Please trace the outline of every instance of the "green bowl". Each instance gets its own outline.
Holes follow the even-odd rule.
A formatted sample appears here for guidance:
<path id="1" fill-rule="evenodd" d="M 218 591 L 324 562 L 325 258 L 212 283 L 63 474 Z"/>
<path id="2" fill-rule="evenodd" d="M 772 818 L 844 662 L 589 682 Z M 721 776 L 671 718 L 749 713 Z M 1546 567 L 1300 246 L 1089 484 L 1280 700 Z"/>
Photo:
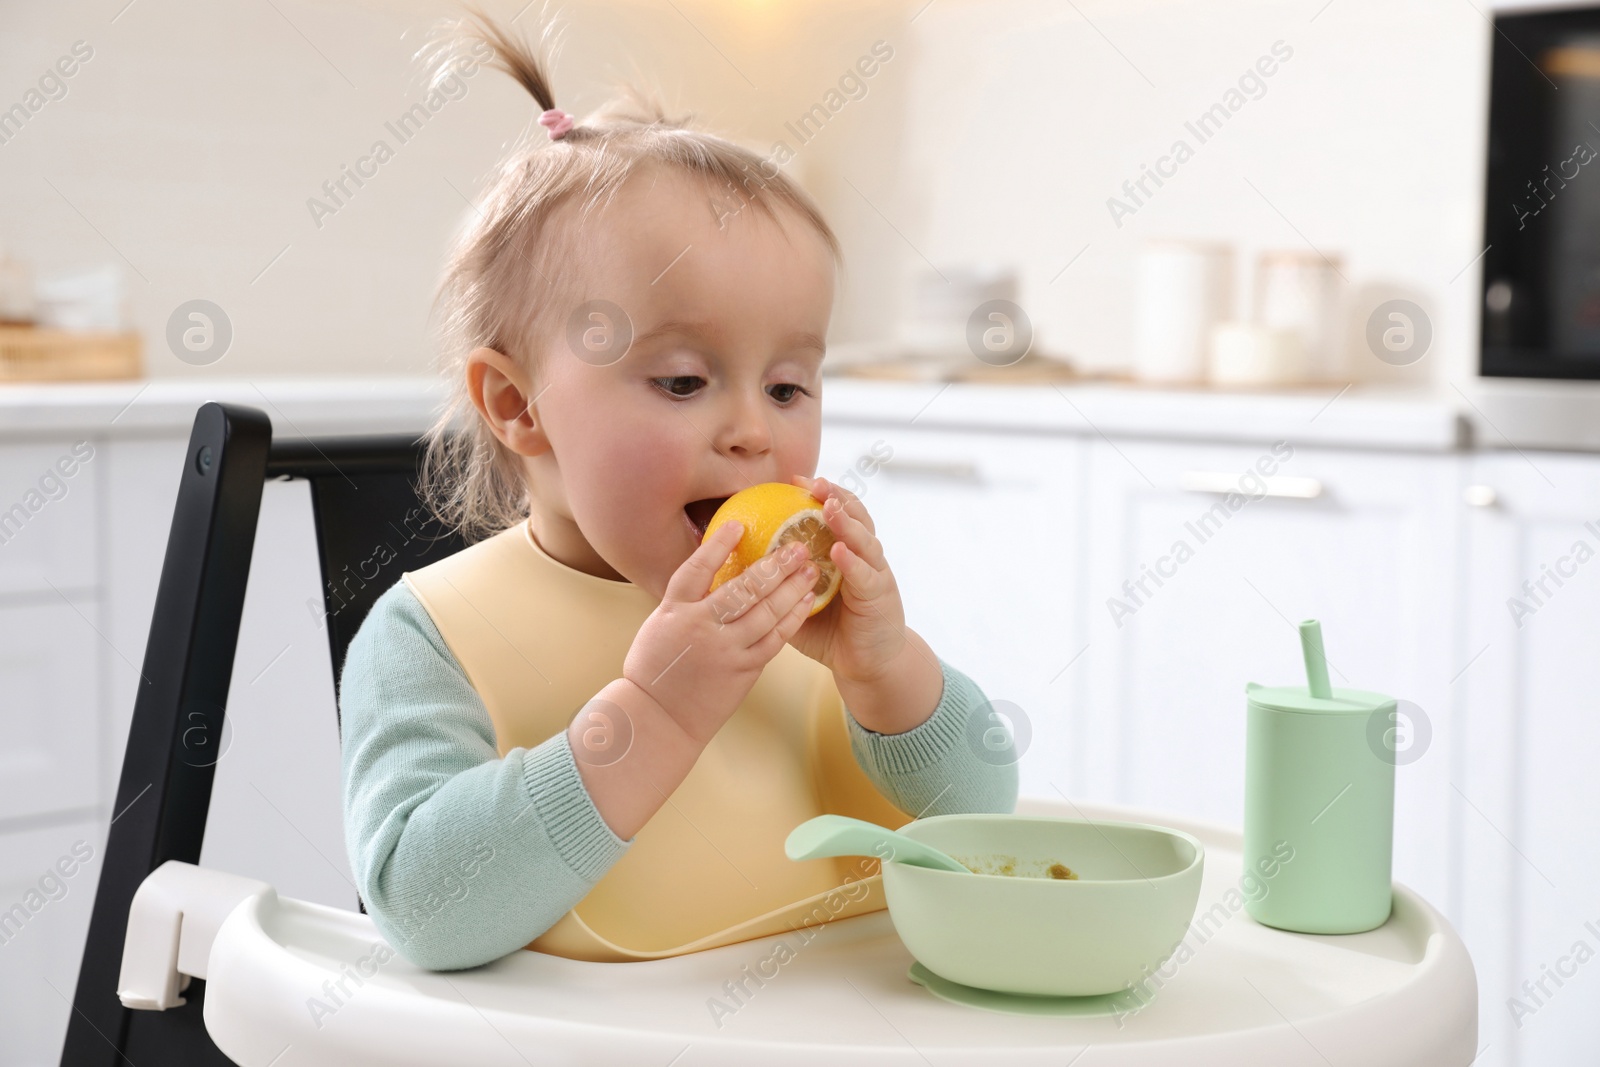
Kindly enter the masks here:
<path id="1" fill-rule="evenodd" d="M 1056 996 L 1098 996 L 1127 989 L 1158 968 L 1178 946 L 1195 913 L 1203 872 L 1204 846 L 1185 832 L 1146 824 L 1006 814 L 950 814 L 912 821 L 898 832 L 934 846 L 982 873 L 966 874 L 885 861 L 881 868 L 891 921 L 913 957 L 938 976 L 966 986 L 1009 993 Z M 1054 879 L 1044 872 L 1055 862 L 1070 868 L 1077 880 Z M 1000 873 L 1010 859 L 1012 874 Z"/>

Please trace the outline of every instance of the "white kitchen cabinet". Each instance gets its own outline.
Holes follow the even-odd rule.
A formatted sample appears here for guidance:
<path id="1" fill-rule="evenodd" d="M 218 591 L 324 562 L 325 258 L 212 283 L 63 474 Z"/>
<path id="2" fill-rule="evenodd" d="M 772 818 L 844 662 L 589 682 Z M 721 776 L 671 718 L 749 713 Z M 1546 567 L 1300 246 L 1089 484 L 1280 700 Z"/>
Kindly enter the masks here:
<path id="1" fill-rule="evenodd" d="M 1019 787 L 1024 794 L 1057 797 L 1070 786 L 1066 777 L 1071 716 L 1078 711 L 1070 697 L 1073 659 L 1079 648 L 1077 603 L 1082 445 L 1076 438 L 1021 434 L 940 431 L 887 424 L 826 426 L 817 474 L 856 492 L 868 510 L 900 587 L 908 625 L 922 635 L 938 655 L 974 679 L 1003 718 L 1020 720 L 1010 726 L 1023 749 Z"/>
<path id="2" fill-rule="evenodd" d="M 1454 692 L 1463 726 L 1452 808 L 1461 831 L 1459 930 L 1475 959 L 1482 996 L 1480 1039 L 1485 1067 L 1593 1062 L 1600 1032 L 1600 812 L 1600 654 L 1600 462 L 1591 456 L 1510 452 L 1478 455 L 1470 461 L 1473 506 L 1464 506 L 1467 563 L 1460 588 L 1462 618 L 1457 655 L 1473 662 Z"/>
<path id="3" fill-rule="evenodd" d="M 355 911 L 358 898 L 345 847 L 340 772 L 340 742 L 327 632 L 321 621 L 322 582 L 308 482 L 276 481 L 265 484 L 229 695 L 225 730 L 220 747 L 200 865 L 268 881 L 285 895 Z"/>
<path id="4" fill-rule="evenodd" d="M 98 575 L 98 529 L 100 477 L 99 450 L 95 442 L 81 436 L 9 445 L 0 451 L 0 595 L 45 593 L 53 597 L 94 588 Z"/>
<path id="5" fill-rule="evenodd" d="M 0 840 L 0 1036 L 0 1067 L 45 1067 L 59 1061 L 99 875 L 105 839 L 104 819 L 57 821 L 7 833 Z"/>
<path id="6" fill-rule="evenodd" d="M 1380 691 L 1420 705 L 1433 736 L 1397 774 L 1396 876 L 1443 906 L 1449 896 L 1449 679 L 1462 666 L 1451 658 L 1458 460 L 1455 456 L 1280 447 L 1101 439 L 1092 446 L 1086 502 L 1089 564 L 1084 597 L 1089 623 L 1081 731 L 1073 746 L 1078 776 L 1090 798 L 1178 812 L 1236 826 L 1242 824 L 1247 681 L 1270 685 L 1305 684 L 1296 623 L 1309 617 L 1321 620 L 1333 684 Z M 1272 471 L 1266 496 L 1248 475 Z"/>
<path id="7" fill-rule="evenodd" d="M 94 599 L 75 594 L 67 600 L 52 592 L 32 600 L 0 602 L 0 770 L 0 819 L 17 819 L 73 811 L 88 815 L 98 808 L 103 791 L 98 760 L 101 640 L 95 619 L 100 612 Z"/>

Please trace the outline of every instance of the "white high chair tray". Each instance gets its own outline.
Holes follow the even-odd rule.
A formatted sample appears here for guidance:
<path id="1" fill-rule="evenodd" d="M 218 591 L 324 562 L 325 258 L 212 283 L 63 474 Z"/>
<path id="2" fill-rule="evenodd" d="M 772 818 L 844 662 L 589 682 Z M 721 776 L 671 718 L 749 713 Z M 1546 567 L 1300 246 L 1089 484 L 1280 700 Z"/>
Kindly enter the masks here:
<path id="1" fill-rule="evenodd" d="M 1457 934 L 1427 902 L 1397 883 L 1389 923 L 1364 935 L 1295 935 L 1260 925 L 1225 899 L 1242 875 L 1238 832 L 1149 812 L 1025 799 L 1018 812 L 1152 822 L 1193 832 L 1208 848 L 1200 904 L 1188 937 L 1194 956 L 1176 967 L 1142 1010 L 1117 1017 L 1042 1017 L 995 1013 L 947 1002 L 906 977 L 912 961 L 885 911 L 822 925 L 808 944 L 789 934 L 664 960 L 618 964 L 583 962 L 523 950 L 471 971 L 433 973 L 393 955 L 369 977 L 381 938 L 368 916 L 268 894 L 245 900 L 223 922 L 210 950 L 204 1019 L 217 1047 L 243 1067 L 311 1067 L 559 1064 L 698 1065 L 1030 1063 L 1093 1067 L 1140 1064 L 1407 1067 L 1466 1067 L 1474 1060 L 1478 999 L 1473 966 Z M 1220 925 L 1198 926 L 1216 903 L 1229 915 Z M 773 952 L 786 939 L 794 953 L 780 964 Z M 748 991 L 731 997 L 726 982 Z"/>

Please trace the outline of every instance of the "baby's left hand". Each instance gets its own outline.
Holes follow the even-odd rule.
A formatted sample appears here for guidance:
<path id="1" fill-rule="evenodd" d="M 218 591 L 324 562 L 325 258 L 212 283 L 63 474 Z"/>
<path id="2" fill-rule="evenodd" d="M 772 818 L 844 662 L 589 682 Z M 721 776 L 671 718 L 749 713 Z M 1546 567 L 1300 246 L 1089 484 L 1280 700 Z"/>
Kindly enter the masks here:
<path id="1" fill-rule="evenodd" d="M 853 494 L 823 479 L 796 475 L 791 480 L 824 502 L 823 515 L 836 540 L 830 551 L 831 561 L 841 570 L 842 582 L 832 604 L 806 620 L 789 642 L 807 656 L 828 666 L 839 678 L 867 683 L 878 678 L 907 644 L 903 607 L 898 587 L 864 504 Z"/>

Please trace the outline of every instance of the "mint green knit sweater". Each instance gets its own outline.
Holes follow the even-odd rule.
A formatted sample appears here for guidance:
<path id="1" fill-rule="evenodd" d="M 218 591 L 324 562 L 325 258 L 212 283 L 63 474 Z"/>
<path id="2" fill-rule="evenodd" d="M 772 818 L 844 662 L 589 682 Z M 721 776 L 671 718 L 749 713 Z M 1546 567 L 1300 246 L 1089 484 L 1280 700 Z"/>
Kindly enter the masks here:
<path id="1" fill-rule="evenodd" d="M 565 730 L 532 748 L 514 748 L 501 758 L 488 712 L 427 613 L 403 581 L 381 596 L 349 647 L 340 684 L 344 825 L 347 848 L 357 887 L 376 926 L 396 950 L 419 966 L 441 971 L 486 963 L 528 944 L 580 901 L 631 845 L 611 832 L 580 779 Z M 922 816 L 956 812 L 1011 812 L 1017 797 L 1017 766 L 966 742 L 968 716 L 987 702 L 974 682 L 941 659 L 944 688 L 933 716 L 910 731 L 885 736 L 866 729 L 847 715 L 852 751 L 869 779 L 896 808 Z"/>

